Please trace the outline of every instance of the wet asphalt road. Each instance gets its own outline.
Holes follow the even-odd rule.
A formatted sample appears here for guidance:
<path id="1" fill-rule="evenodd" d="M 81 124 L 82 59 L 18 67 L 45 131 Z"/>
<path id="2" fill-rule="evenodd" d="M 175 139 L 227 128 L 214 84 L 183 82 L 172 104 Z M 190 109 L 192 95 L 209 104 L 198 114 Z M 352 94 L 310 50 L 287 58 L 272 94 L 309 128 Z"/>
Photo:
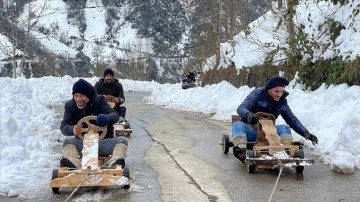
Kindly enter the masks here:
<path id="1" fill-rule="evenodd" d="M 260 170 L 253 174 L 248 174 L 245 166 L 233 156 L 231 148 L 229 154 L 223 154 L 219 143 L 223 131 L 230 131 L 230 123 L 219 122 L 212 120 L 207 116 L 195 113 L 182 112 L 166 109 L 160 106 L 146 105 L 141 99 L 150 93 L 138 92 L 126 92 L 127 117 L 130 121 L 133 131 L 129 138 L 128 156 L 125 161 L 132 175 L 130 190 L 86 188 L 80 189 L 69 201 L 198 201 L 268 201 L 277 180 L 278 174 L 267 170 Z M 305 156 L 316 160 L 316 164 L 305 168 L 303 177 L 298 177 L 293 169 L 284 169 L 272 197 L 272 201 L 360 201 L 360 171 L 356 170 L 355 174 L 345 174 L 332 172 L 328 166 L 319 161 L 319 155 L 312 151 L 305 149 Z M 73 190 L 61 190 L 61 194 L 53 195 L 50 188 L 45 193 L 43 197 L 25 201 L 65 201 Z M 1 201 L 18 201 L 14 198 L 1 197 Z M 56 108 L 62 116 L 62 105 Z M 62 148 L 54 148 L 60 152 Z"/>

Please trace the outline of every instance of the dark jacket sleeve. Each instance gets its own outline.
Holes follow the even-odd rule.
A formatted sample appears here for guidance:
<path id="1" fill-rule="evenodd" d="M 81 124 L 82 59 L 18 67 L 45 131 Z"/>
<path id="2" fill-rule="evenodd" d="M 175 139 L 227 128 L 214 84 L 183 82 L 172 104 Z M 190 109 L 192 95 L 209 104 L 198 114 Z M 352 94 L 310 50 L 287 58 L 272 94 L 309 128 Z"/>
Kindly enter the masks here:
<path id="1" fill-rule="evenodd" d="M 117 93 L 117 97 L 123 99 L 125 102 L 125 99 L 123 87 L 121 83 L 119 83 Z"/>
<path id="2" fill-rule="evenodd" d="M 237 112 L 240 116 L 242 121 L 246 123 L 248 123 L 247 120 L 248 115 L 253 112 L 249 111 L 254 107 L 258 99 L 259 95 L 262 92 L 259 90 L 253 90 L 245 99 L 240 105 L 237 109 Z"/>
<path id="3" fill-rule="evenodd" d="M 281 115 L 285 121 L 294 131 L 302 136 L 304 136 L 305 133 L 308 132 L 308 131 L 297 118 L 293 113 L 287 103 L 284 106 L 284 111 L 283 109 Z"/>
<path id="4" fill-rule="evenodd" d="M 73 128 L 76 123 L 75 124 L 74 118 L 73 120 L 74 115 L 72 115 L 71 106 L 71 101 L 67 101 L 69 102 L 66 102 L 64 108 L 65 108 L 64 113 L 63 119 L 61 123 L 60 129 L 63 135 L 68 136 L 73 136 Z"/>

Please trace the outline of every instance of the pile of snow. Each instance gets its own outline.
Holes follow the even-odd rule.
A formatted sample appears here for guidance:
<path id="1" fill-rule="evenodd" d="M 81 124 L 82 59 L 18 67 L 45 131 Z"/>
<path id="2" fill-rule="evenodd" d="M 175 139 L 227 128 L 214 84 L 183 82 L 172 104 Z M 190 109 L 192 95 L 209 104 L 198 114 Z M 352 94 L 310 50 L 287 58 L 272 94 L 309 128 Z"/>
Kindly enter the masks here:
<path id="1" fill-rule="evenodd" d="M 59 129 L 54 127 L 58 122 L 55 111 L 48 108 L 49 105 L 63 105 L 66 100 L 71 99 L 72 84 L 79 79 L 66 76 L 61 78 L 53 77 L 46 77 L 35 79 L 25 79 L 21 78 L 15 79 L 0 77 L 0 89 L 2 93 L 0 101 L 0 168 L 0 194 L 8 196 L 18 196 L 18 200 L 39 197 L 39 192 L 50 195 L 51 191 L 49 185 L 52 169 L 58 168 L 61 155 L 52 151 L 53 146 L 61 145 L 63 137 Z M 319 145 L 312 146 L 309 140 L 307 144 L 323 154 L 322 158 L 334 171 L 349 173 L 354 172 L 355 168 L 360 169 L 360 120 L 360 86 L 349 87 L 345 85 L 322 87 L 312 92 L 305 92 L 296 87 L 286 89 L 290 94 L 288 98 L 289 104 L 296 115 L 309 130 L 319 138 Z M 225 81 L 218 84 L 184 90 L 181 88 L 181 84 L 161 84 L 154 82 L 148 82 L 125 80 L 120 80 L 126 91 L 152 91 L 152 95 L 144 99 L 149 104 L 154 104 L 176 109 L 212 114 L 214 119 L 225 121 L 230 121 L 231 114 L 236 114 L 236 108 L 253 89 L 246 86 L 236 88 Z M 85 79 L 93 85 L 99 78 L 94 77 Z M 293 133 L 294 139 L 303 140 L 300 136 Z M 278 119 L 277 123 L 284 123 L 283 119 Z"/>

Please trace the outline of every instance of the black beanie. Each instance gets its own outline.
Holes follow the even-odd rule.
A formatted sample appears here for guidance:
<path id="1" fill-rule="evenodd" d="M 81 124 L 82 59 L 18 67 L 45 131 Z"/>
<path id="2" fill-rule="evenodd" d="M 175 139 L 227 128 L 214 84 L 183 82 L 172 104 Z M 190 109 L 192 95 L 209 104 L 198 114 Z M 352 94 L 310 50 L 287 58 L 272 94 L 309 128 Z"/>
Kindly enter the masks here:
<path id="1" fill-rule="evenodd" d="M 109 69 L 105 69 L 104 73 L 104 77 L 109 74 L 113 76 L 114 78 L 114 73 L 112 69 L 108 68 Z"/>
<path id="2" fill-rule="evenodd" d="M 95 91 L 90 83 L 83 79 L 80 79 L 74 83 L 72 90 L 72 94 L 74 95 L 76 93 L 80 93 L 84 95 L 89 99 L 94 95 Z"/>
<path id="3" fill-rule="evenodd" d="M 289 83 L 289 82 L 286 78 L 278 76 L 274 76 L 276 77 L 272 77 L 269 79 L 265 88 L 267 90 L 277 87 L 284 87 L 288 85 Z"/>

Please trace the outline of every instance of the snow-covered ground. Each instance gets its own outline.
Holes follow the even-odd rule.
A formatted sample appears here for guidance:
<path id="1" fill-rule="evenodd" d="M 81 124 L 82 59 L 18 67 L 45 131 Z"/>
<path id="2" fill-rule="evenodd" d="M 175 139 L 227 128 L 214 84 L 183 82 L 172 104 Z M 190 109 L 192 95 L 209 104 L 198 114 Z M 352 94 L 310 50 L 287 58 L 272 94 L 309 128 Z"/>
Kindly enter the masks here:
<path id="1" fill-rule="evenodd" d="M 60 155 L 53 152 L 51 147 L 62 144 L 63 137 L 59 129 L 53 129 L 56 124 L 56 113 L 46 106 L 62 103 L 71 98 L 71 91 L 73 83 L 78 79 L 66 76 L 61 78 L 55 77 L 46 77 L 35 79 L 25 79 L 21 78 L 15 79 L 0 77 L 0 84 L 1 97 L 0 102 L 0 160 L 0 195 L 18 195 L 19 199 L 31 198 L 39 194 L 39 190 L 49 189 L 49 179 L 53 168 L 58 166 Z M 360 86 L 349 87 L 345 84 L 326 88 L 323 86 L 315 91 L 307 92 L 300 90 L 300 86 L 292 83 L 286 90 L 291 93 L 288 97 L 289 104 L 295 114 L 309 130 L 319 138 L 319 144 L 313 147 L 309 141 L 305 143 L 319 152 L 323 153 L 322 159 L 325 163 L 330 165 L 331 169 L 338 172 L 351 173 L 360 168 Z M 146 82 L 126 80 L 120 80 L 127 91 L 152 91 L 152 95 L 143 99 L 149 104 L 154 104 L 176 109 L 212 114 L 214 119 L 222 121 L 230 121 L 231 114 L 236 114 L 236 108 L 253 88 L 245 86 L 237 88 L 226 82 L 208 86 L 182 90 L 181 84 L 161 84 L 154 82 Z M 94 85 L 99 78 L 85 78 Z M 303 138 L 293 132 L 294 139 L 303 140 Z M 283 119 L 278 119 L 278 123 L 283 123 Z"/>

